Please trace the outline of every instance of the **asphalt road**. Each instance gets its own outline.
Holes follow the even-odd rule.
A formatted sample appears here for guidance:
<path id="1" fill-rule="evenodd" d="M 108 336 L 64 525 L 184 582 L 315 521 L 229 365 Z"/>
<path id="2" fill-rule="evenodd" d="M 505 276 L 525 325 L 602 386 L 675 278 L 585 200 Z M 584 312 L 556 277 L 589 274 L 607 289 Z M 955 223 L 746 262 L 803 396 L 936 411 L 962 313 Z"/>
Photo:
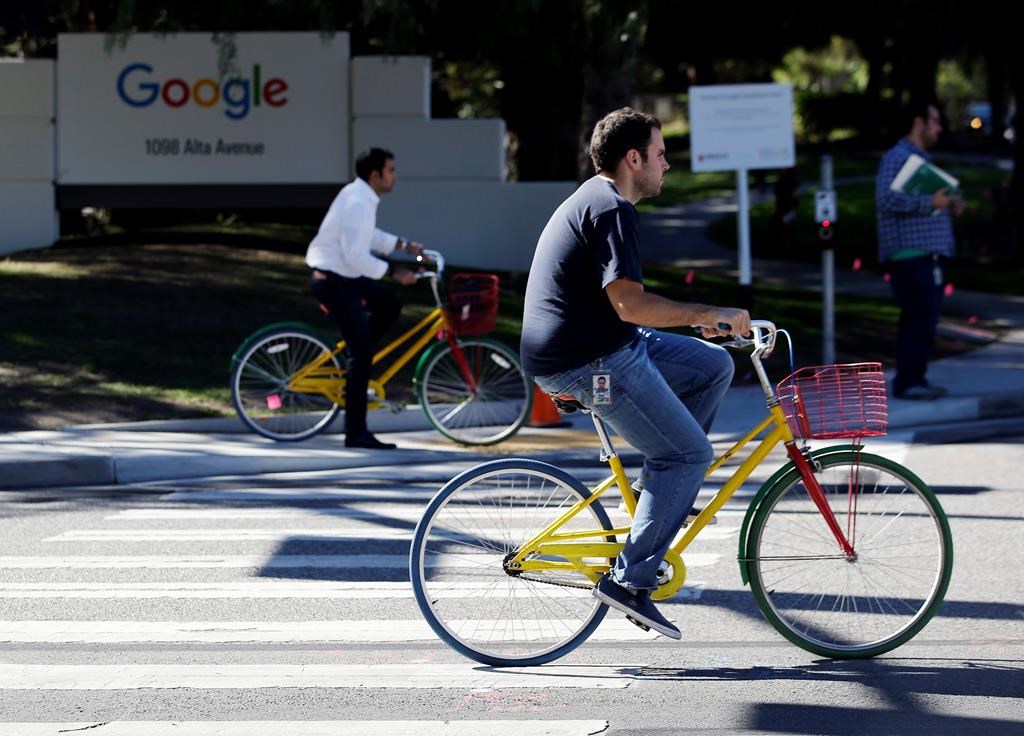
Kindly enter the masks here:
<path id="1" fill-rule="evenodd" d="M 736 537 L 747 495 L 741 492 L 693 547 L 685 589 L 662 609 L 682 627 L 685 640 L 676 643 L 619 626 L 553 664 L 524 671 L 498 671 L 466 660 L 426 631 L 406 581 L 409 534 L 428 499 L 452 469 L 420 466 L 223 479 L 208 482 L 0 494 L 0 734 L 56 733 L 88 728 L 84 733 L 307 734 L 574 734 L 765 733 L 1024 734 L 1024 566 L 1017 542 L 1024 515 L 1024 436 L 972 444 L 908 446 L 897 441 L 873 442 L 869 448 L 907 464 L 935 489 L 950 518 L 955 540 L 955 569 L 944 607 L 916 639 L 892 653 L 867 661 L 829 661 L 795 648 L 764 622 L 741 582 L 735 560 Z M 574 467 L 581 479 L 596 480 L 600 468 Z"/>

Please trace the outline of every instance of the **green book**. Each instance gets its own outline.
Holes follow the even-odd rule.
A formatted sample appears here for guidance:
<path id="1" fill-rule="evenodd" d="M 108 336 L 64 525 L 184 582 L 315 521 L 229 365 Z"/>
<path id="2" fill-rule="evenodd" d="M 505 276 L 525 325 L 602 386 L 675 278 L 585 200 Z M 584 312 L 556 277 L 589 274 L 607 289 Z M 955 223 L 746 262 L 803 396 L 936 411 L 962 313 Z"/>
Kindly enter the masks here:
<path id="1" fill-rule="evenodd" d="M 911 154 L 891 184 L 890 189 L 897 192 L 924 195 L 931 194 L 940 189 L 949 187 L 951 195 L 959 190 L 959 181 L 948 173 L 916 154 Z"/>

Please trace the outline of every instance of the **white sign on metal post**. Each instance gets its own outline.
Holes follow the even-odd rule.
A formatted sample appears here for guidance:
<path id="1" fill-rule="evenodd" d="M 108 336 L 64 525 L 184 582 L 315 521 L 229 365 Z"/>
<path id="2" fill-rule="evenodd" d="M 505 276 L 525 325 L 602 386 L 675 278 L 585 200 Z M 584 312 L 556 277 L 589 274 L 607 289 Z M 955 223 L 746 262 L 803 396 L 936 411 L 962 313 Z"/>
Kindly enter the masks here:
<path id="1" fill-rule="evenodd" d="M 192 184 L 333 183 L 349 179 L 349 36 L 343 32 L 326 39 L 318 33 L 239 33 L 217 39 L 211 33 L 184 33 L 165 36 L 135 35 L 107 50 L 105 34 L 61 34 L 58 39 L 57 83 L 58 119 L 58 184 Z M 217 62 L 225 52 L 230 60 L 223 70 Z"/>
<path id="2" fill-rule="evenodd" d="M 748 170 L 793 167 L 795 163 L 795 146 L 793 122 L 792 87 L 780 84 L 691 86 L 689 90 L 689 109 L 691 134 L 691 167 L 694 172 L 737 171 L 737 177 L 740 286 L 746 292 L 745 301 L 750 302 L 751 260 L 749 209 Z"/>
<path id="3" fill-rule="evenodd" d="M 792 92 L 791 86 L 782 84 L 746 84 L 733 85 L 693 86 L 689 88 L 692 170 L 696 172 L 724 171 L 792 167 L 795 162 Z"/>

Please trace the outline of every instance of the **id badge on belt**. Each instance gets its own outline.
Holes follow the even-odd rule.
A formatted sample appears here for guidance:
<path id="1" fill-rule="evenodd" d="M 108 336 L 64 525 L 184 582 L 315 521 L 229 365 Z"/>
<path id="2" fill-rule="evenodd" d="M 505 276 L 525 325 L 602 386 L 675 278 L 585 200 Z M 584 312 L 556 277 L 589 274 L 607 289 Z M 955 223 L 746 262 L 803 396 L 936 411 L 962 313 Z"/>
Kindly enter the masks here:
<path id="1" fill-rule="evenodd" d="M 612 403 L 612 377 L 610 372 L 594 373 L 592 379 L 592 403 L 595 405 L 608 405 Z"/>

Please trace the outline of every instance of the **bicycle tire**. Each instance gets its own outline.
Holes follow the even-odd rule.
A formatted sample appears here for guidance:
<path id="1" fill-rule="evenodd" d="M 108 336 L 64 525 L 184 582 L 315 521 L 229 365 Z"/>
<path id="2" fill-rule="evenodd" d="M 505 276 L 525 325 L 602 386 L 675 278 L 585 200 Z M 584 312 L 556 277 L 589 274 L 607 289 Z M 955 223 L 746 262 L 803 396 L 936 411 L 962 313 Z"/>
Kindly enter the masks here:
<path id="1" fill-rule="evenodd" d="M 796 468 L 789 470 L 768 491 L 754 515 L 746 547 L 747 572 L 753 595 L 763 615 L 787 640 L 808 651 L 831 658 L 846 659 L 874 657 L 906 643 L 926 625 L 941 605 L 951 576 L 953 560 L 952 538 L 946 516 L 932 490 L 909 470 L 883 457 L 852 451 L 821 457 L 815 472 L 840 525 L 854 546 L 856 560 L 848 562 L 807 492 Z M 851 504 L 850 488 L 857 489 Z"/>
<path id="2" fill-rule="evenodd" d="M 531 383 L 523 372 L 517 354 L 497 340 L 482 338 L 460 338 L 457 342 L 477 383 L 475 391 L 470 388 L 460 368 L 450 344 L 438 343 L 424 358 L 417 373 L 416 384 L 420 403 L 430 422 L 441 434 L 458 443 L 466 445 L 490 445 L 503 441 L 516 433 L 529 417 L 533 395 Z"/>
<path id="3" fill-rule="evenodd" d="M 296 370 L 322 354 L 334 350 L 322 338 L 312 332 L 294 328 L 284 328 L 259 335 L 241 348 L 231 376 L 231 396 L 237 414 L 250 429 L 267 438 L 279 441 L 298 441 L 307 439 L 324 430 L 336 417 L 340 410 L 339 405 L 322 394 L 302 393 L 288 390 L 287 383 Z M 329 362 L 340 371 L 345 367 L 335 354 Z"/>
<path id="4" fill-rule="evenodd" d="M 531 666 L 550 662 L 572 651 L 590 636 L 604 618 L 608 607 L 592 596 L 592 584 L 582 573 L 551 571 L 516 574 L 505 572 L 504 558 L 576 502 L 592 495 L 576 478 L 553 466 L 533 460 L 509 459 L 480 464 L 449 481 L 432 499 L 416 529 L 410 551 L 410 577 L 418 607 L 433 630 L 446 644 L 471 659 L 491 666 Z M 605 510 L 595 501 L 559 530 L 613 529 Z M 568 583 L 584 587 L 564 587 Z"/>

